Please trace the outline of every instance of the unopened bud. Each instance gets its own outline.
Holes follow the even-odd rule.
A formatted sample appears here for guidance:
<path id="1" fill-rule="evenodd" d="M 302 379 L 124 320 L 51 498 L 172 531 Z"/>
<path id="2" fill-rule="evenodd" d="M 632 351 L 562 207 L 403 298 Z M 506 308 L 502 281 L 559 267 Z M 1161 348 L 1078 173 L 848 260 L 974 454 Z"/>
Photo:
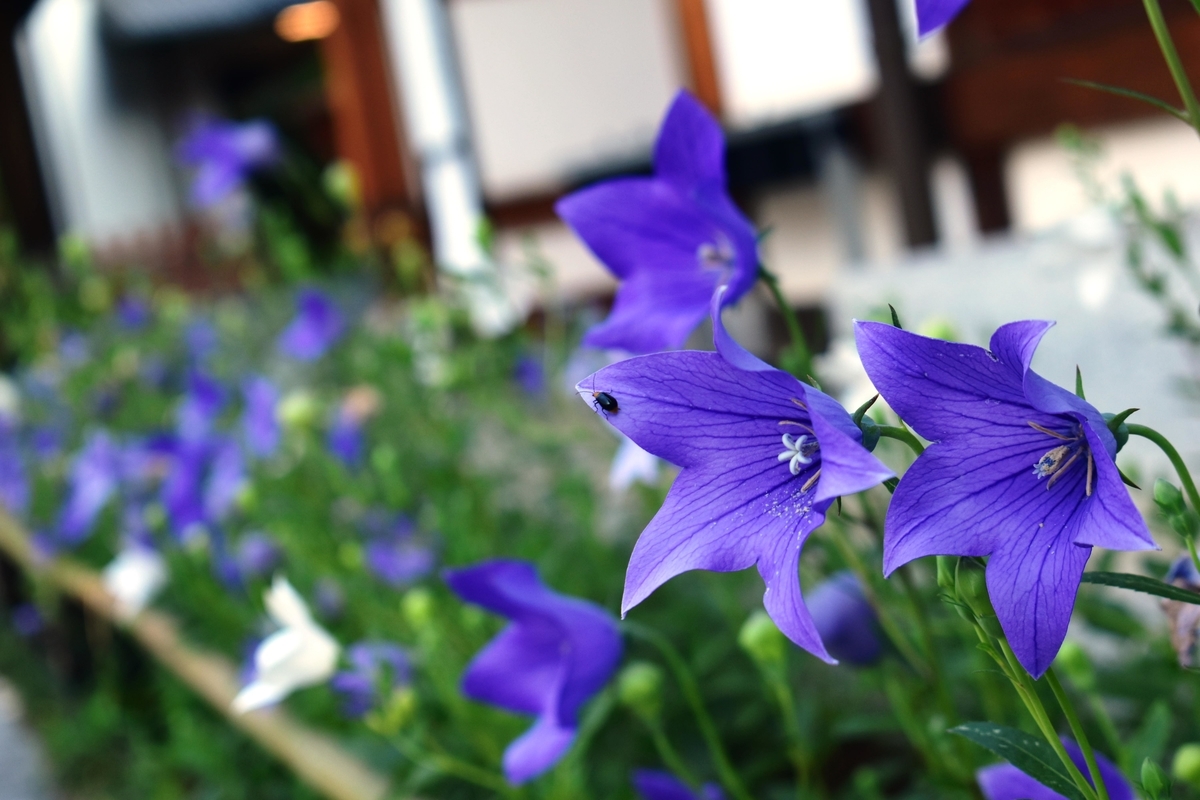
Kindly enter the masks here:
<path id="1" fill-rule="evenodd" d="M 1141 768 L 1141 780 L 1142 788 L 1151 800 L 1158 800 L 1168 794 L 1170 787 L 1170 781 L 1164 770 L 1157 764 L 1147 757 L 1143 762 Z"/>
<path id="2" fill-rule="evenodd" d="M 619 701 L 640 717 L 647 719 L 656 719 L 661 712 L 664 677 L 661 668 L 652 663 L 644 661 L 633 661 L 621 671 L 617 679 L 617 692 Z"/>
<path id="3" fill-rule="evenodd" d="M 401 611 L 407 623 L 415 630 L 420 630 L 426 627 L 433 618 L 435 605 L 432 593 L 426 588 L 414 588 L 405 593 L 401 600 Z"/>
<path id="4" fill-rule="evenodd" d="M 959 599 L 970 607 L 977 617 L 982 618 L 995 616 L 988 594 L 984 572 L 980 569 L 968 565 L 964 562 L 960 561 L 956 574 L 956 588 Z"/>
<path id="5" fill-rule="evenodd" d="M 1155 481 L 1153 492 L 1154 501 L 1165 514 L 1177 514 L 1182 512 L 1185 508 L 1183 495 L 1181 490 L 1165 479 L 1160 478 Z"/>
<path id="6" fill-rule="evenodd" d="M 1176 752 L 1172 764 L 1172 773 L 1175 778 L 1194 788 L 1200 789 L 1200 743 L 1190 743 L 1182 745 Z"/>
<path id="7" fill-rule="evenodd" d="M 786 639 L 765 611 L 757 610 L 744 623 L 738 635 L 738 644 L 755 662 L 762 666 L 782 664 L 786 650 Z"/>
<path id="8" fill-rule="evenodd" d="M 937 584 L 939 588 L 947 592 L 953 592 L 955 588 L 955 572 L 957 564 L 957 558 L 950 556 L 936 556 L 937 578 Z"/>
<path id="9" fill-rule="evenodd" d="M 284 426 L 295 429 L 312 426 L 320 414 L 320 408 L 318 403 L 312 395 L 303 391 L 293 391 L 284 397 L 280 402 L 277 408 L 277 417 Z"/>
<path id="10" fill-rule="evenodd" d="M 1054 663 L 1079 690 L 1086 692 L 1095 689 L 1096 676 L 1091 660 L 1087 653 L 1077 642 L 1067 641 L 1062 645 Z"/>
<path id="11" fill-rule="evenodd" d="M 373 731 L 381 735 L 390 736 L 397 734 L 412 720 L 416 713 L 418 705 L 416 692 L 410 686 L 405 685 L 396 688 L 379 709 L 368 715 L 365 719 L 367 726 Z"/>

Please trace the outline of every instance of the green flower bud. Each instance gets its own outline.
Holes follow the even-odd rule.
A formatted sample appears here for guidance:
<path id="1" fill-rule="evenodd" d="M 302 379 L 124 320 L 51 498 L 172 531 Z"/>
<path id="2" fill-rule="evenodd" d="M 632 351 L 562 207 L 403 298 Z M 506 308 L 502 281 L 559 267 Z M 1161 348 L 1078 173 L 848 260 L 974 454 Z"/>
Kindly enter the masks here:
<path id="1" fill-rule="evenodd" d="M 937 584 L 940 589 L 949 592 L 953 592 L 955 588 L 955 573 L 957 565 L 957 557 L 947 556 L 936 556 L 937 576 Z"/>
<path id="2" fill-rule="evenodd" d="M 921 335 L 952 342 L 960 341 L 960 336 L 952 321 L 943 317 L 934 317 L 925 320 L 918 326 L 916 332 Z"/>
<path id="3" fill-rule="evenodd" d="M 1160 478 L 1155 481 L 1153 495 L 1155 502 L 1163 512 L 1170 515 L 1181 513 L 1185 508 L 1183 493 L 1169 481 Z"/>
<path id="4" fill-rule="evenodd" d="M 427 588 L 414 588 L 405 593 L 401 600 L 401 612 L 407 623 L 415 630 L 420 630 L 426 627 L 433 618 L 435 607 L 434 599 L 432 593 Z"/>
<path id="5" fill-rule="evenodd" d="M 1143 790 L 1153 800 L 1164 796 L 1169 792 L 1170 781 L 1164 770 L 1148 757 L 1143 760 L 1141 768 L 1141 782 Z"/>
<path id="6" fill-rule="evenodd" d="M 956 575 L 956 588 L 959 599 L 970 607 L 977 617 L 981 619 L 995 616 L 988 594 L 984 572 L 976 567 L 960 560 Z"/>
<path id="7" fill-rule="evenodd" d="M 661 712 L 664 677 L 661 668 L 652 663 L 644 661 L 634 661 L 624 668 L 617 677 L 617 695 L 620 702 L 643 719 L 656 719 Z"/>
<path id="8" fill-rule="evenodd" d="M 284 426 L 295 429 L 311 426 L 320 415 L 320 406 L 316 399 L 309 393 L 299 390 L 291 392 L 282 399 L 277 408 L 277 417 Z"/>
<path id="9" fill-rule="evenodd" d="M 338 548 L 337 553 L 339 562 L 348 570 L 356 571 L 362 568 L 364 561 L 363 551 L 361 546 L 355 542 L 343 542 Z"/>
<path id="10" fill-rule="evenodd" d="M 1200 789 L 1200 743 L 1189 743 L 1181 746 L 1175 753 L 1172 764 L 1172 773 L 1175 778 L 1194 788 Z"/>
<path id="11" fill-rule="evenodd" d="M 1091 691 L 1095 686 L 1096 678 L 1094 668 L 1087 653 L 1078 643 L 1071 641 L 1066 641 L 1062 646 L 1055 660 L 1054 665 L 1063 672 L 1074 685 L 1082 691 Z"/>
<path id="12" fill-rule="evenodd" d="M 411 686 L 402 686 L 396 688 L 384 703 L 381 708 L 371 713 L 365 718 L 365 722 L 369 729 L 381 735 L 388 736 L 393 736 L 400 732 L 413 718 L 416 714 L 418 706 L 418 698 Z"/>
<path id="13" fill-rule="evenodd" d="M 786 650 L 786 639 L 764 610 L 757 610 L 746 620 L 738 634 L 738 644 L 759 666 L 777 665 L 783 662 Z"/>

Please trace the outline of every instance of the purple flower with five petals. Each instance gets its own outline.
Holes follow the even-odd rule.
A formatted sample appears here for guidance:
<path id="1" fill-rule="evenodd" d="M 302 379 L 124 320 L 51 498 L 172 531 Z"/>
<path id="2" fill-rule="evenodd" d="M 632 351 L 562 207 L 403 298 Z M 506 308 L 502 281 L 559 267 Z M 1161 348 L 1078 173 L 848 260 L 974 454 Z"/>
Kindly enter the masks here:
<path id="1" fill-rule="evenodd" d="M 602 369 L 576 386 L 580 393 L 608 422 L 649 452 L 682 468 L 664 503 L 636 543 L 627 572 L 622 610 L 625 614 L 673 576 L 695 569 L 728 572 L 756 566 L 766 585 L 764 607 L 779 629 L 800 647 L 833 663 L 804 603 L 798 579 L 798 559 L 806 539 L 824 520 L 825 512 L 837 497 L 870 488 L 893 474 L 861 445 L 861 432 L 845 409 L 825 394 L 758 360 L 727 336 L 719 316 L 720 291 L 713 298 L 713 321 L 717 352 L 669 352 L 633 358 Z"/>
<path id="2" fill-rule="evenodd" d="M 242 123 L 200 116 L 193 124 L 189 132 L 178 145 L 177 156 L 182 164 L 196 168 L 191 190 L 191 200 L 198 208 L 209 208 L 219 203 L 243 185 L 251 173 L 276 161 L 279 155 L 278 135 L 273 125 L 265 120 L 254 120 Z"/>
<path id="3" fill-rule="evenodd" d="M 947 24 L 964 9 L 971 0 L 916 0 L 916 11 L 918 26 L 918 35 L 923 37 L 939 29 Z"/>
<path id="4" fill-rule="evenodd" d="M 694 97 L 682 90 L 675 98 L 659 134 L 654 153 L 655 177 L 626 178 L 601 183 L 563 198 L 556 206 L 557 213 L 621 282 L 610 316 L 584 336 L 584 345 L 642 353 L 679 347 L 706 315 L 713 292 L 720 284 L 728 285 L 727 302 L 737 302 L 756 282 L 759 264 L 755 230 L 730 199 L 725 189 L 724 138 L 719 124 Z"/>
<path id="5" fill-rule="evenodd" d="M 1083 571 L 1094 545 L 1116 550 L 1144 550 L 1156 547 L 1113 462 L 1118 446 L 1102 415 L 1084 400 L 1037 375 L 1029 367 L 1038 343 L 1052 322 L 1028 321 L 1006 324 L 994 333 L 988 349 L 926 338 L 881 323 L 859 322 L 856 327 L 857 346 L 867 373 L 886 401 L 918 434 L 933 442 L 909 469 L 894 493 L 885 522 L 884 567 L 886 575 L 914 559 L 930 555 L 989 556 L 985 580 L 998 618 L 1020 663 L 1037 678 L 1052 662 L 1064 638 Z"/>
<path id="6" fill-rule="evenodd" d="M 385 682 L 390 692 L 408 684 L 411 678 L 411 663 L 406 651 L 399 645 L 381 641 L 363 641 L 348 647 L 345 654 L 352 668 L 335 674 L 330 681 L 331 688 L 343 698 L 343 710 L 347 717 L 361 718 L 377 707 L 383 698 Z"/>
<path id="7" fill-rule="evenodd" d="M 986 800 L 1067 800 L 1064 796 L 1048 788 L 1011 765 L 1007 763 L 992 765 L 979 770 L 976 775 L 978 784 Z M 1136 800 L 1133 787 L 1116 766 L 1101 754 L 1095 754 L 1100 774 L 1111 800 Z M 1091 784 L 1091 779 L 1082 751 L 1075 743 L 1063 738 L 1063 744 L 1071 759 Z"/>
<path id="8" fill-rule="evenodd" d="M 856 666 L 869 666 L 878 662 L 884 653 L 877 614 L 867 600 L 859 580 L 852 572 L 844 571 L 832 576 L 809 592 L 807 604 L 817 630 L 831 655 L 840 661 Z"/>
<path id="9" fill-rule="evenodd" d="M 315 289 L 309 288 L 301 291 L 296 298 L 296 315 L 279 337 L 277 345 L 280 351 L 289 357 L 302 361 L 313 361 L 320 358 L 341 336 L 345 327 L 343 316 L 334 303 L 327 295 Z"/>
<path id="10" fill-rule="evenodd" d="M 643 800 L 724 800 L 724 794 L 716 784 L 709 783 L 701 787 L 698 793 L 670 773 L 656 770 L 639 770 L 634 773 L 632 781 L 637 792 Z"/>
<path id="11" fill-rule="evenodd" d="M 472 660 L 463 677 L 462 689 L 465 696 L 517 713 L 536 715 L 536 724 L 507 748 L 503 760 L 504 773 L 510 782 L 518 785 L 546 771 L 566 753 L 575 735 L 581 707 L 609 681 L 620 659 L 623 645 L 615 622 L 605 610 L 585 601 L 555 593 L 542 585 L 532 564 L 508 560 L 493 560 L 466 568 L 446 570 L 446 582 L 464 600 L 511 619 L 509 625 Z"/>
<path id="12" fill-rule="evenodd" d="M 242 419 L 242 434 L 244 443 L 251 454 L 259 458 L 268 458 L 274 454 L 279 445 L 281 434 L 281 430 L 277 415 L 277 408 L 280 398 L 278 390 L 270 380 L 261 376 L 253 376 L 244 381 L 243 388 L 245 403 Z"/>

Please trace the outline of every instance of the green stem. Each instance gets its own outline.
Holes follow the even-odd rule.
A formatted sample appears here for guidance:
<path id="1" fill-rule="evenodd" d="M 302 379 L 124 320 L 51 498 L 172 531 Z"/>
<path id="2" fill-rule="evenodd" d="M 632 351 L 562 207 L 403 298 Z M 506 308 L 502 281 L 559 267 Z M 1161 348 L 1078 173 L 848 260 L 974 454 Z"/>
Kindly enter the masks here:
<path id="1" fill-rule="evenodd" d="M 1170 71 L 1184 102 L 1191 126 L 1200 134 L 1200 105 L 1174 43 L 1161 9 L 1158 0 L 1144 0 L 1144 5 L 1152 28 Z"/>
<path id="2" fill-rule="evenodd" d="M 891 609 L 880 601 L 873 584 L 871 575 L 862 559 L 848 539 L 845 529 L 839 526 L 838 531 L 832 537 L 837 548 L 851 570 L 857 577 L 868 602 L 874 610 L 885 633 L 904 659 L 915 672 L 928 680 L 933 680 L 933 673 L 896 622 L 891 613 Z"/>
<path id="3" fill-rule="evenodd" d="M 512 786 L 501 776 L 445 753 L 426 751 L 416 743 L 402 737 L 395 737 L 392 742 L 399 752 L 413 762 L 420 765 L 432 766 L 436 770 L 508 797 L 518 797 L 518 790 Z"/>
<path id="4" fill-rule="evenodd" d="M 753 800 L 730 761 L 721 742 L 715 725 L 705 707 L 696 681 L 685 661 L 666 637 L 649 627 L 627 621 L 622 624 L 625 631 L 657 648 L 664 657 L 693 713 L 702 736 L 708 748 L 721 781 L 725 788 L 739 800 Z"/>
<path id="5" fill-rule="evenodd" d="M 1146 426 L 1137 424 L 1128 423 L 1127 428 L 1130 434 L 1143 437 L 1151 441 L 1161 449 L 1171 462 L 1177 473 L 1194 511 L 1200 513 L 1200 495 L 1185 463 L 1176 449 L 1165 436 Z"/>
<path id="6" fill-rule="evenodd" d="M 1198 574 L 1200 574 L 1200 553 L 1197 552 L 1194 537 L 1188 536 L 1184 539 L 1194 567 L 1196 568 Z"/>
<path id="7" fill-rule="evenodd" d="M 783 317 L 791 339 L 795 371 L 802 379 L 811 373 L 811 352 L 794 310 L 784 296 L 778 278 L 764 267 L 759 266 L 759 277 L 768 288 L 772 295 Z"/>
<path id="8" fill-rule="evenodd" d="M 1005 639 L 1001 638 L 994 640 L 999 643 L 1004 657 L 1003 661 L 997 658 L 997 661 L 1010 679 L 1044 737 L 1058 756 L 1072 779 L 1087 800 L 1097 800 L 1095 791 L 1067 753 L 1038 695 L 1033 680 L 1021 665 Z"/>
<path id="9" fill-rule="evenodd" d="M 1093 749 L 1088 739 L 1072 702 L 1057 677 L 1053 669 L 1049 668 L 1046 673 L 1046 678 L 1067 720 L 1073 735 L 1083 754 L 1091 779 L 1099 800 L 1109 800 L 1109 796 L 1098 766 Z"/>
<path id="10" fill-rule="evenodd" d="M 651 734 L 654 745 L 665 765 L 674 773 L 694 790 L 700 788 L 700 782 L 683 761 L 669 740 L 660 722 L 651 718 L 644 718 L 643 720 Z"/>
<path id="11" fill-rule="evenodd" d="M 794 696 L 781 669 L 775 670 L 764 666 L 760 671 L 771 690 L 783 718 L 786 737 L 789 741 L 790 756 L 797 775 L 797 797 L 805 796 L 812 784 L 812 759 L 799 722 L 799 718 L 796 712 Z"/>
<path id="12" fill-rule="evenodd" d="M 918 455 L 922 454 L 925 448 L 915 436 L 907 428 L 892 426 L 878 426 L 878 430 L 881 437 L 894 439 L 902 442 L 907 445 Z"/>

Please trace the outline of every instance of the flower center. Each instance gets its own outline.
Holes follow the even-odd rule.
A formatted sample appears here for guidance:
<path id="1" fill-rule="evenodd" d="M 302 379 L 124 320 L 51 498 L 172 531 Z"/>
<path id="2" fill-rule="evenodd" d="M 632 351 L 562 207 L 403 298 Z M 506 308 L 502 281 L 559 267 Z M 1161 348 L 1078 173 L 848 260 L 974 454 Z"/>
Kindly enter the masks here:
<path id="1" fill-rule="evenodd" d="M 777 462 L 787 462 L 789 470 L 793 476 L 799 476 L 804 467 L 811 465 L 819 452 L 819 443 L 813 430 L 808 424 L 793 420 L 783 420 L 778 423 L 782 426 L 794 426 L 806 431 L 801 435 L 782 434 L 782 444 L 785 450 L 777 455 Z M 801 487 L 801 492 L 806 492 L 814 486 L 821 474 L 819 466 Z M 792 399 L 793 403 L 806 410 L 808 409 L 800 400 Z"/>
<path id="2" fill-rule="evenodd" d="M 701 244 L 697 250 L 697 260 L 702 269 L 724 271 L 734 266 L 736 259 L 736 254 L 728 237 L 718 231 L 715 242 Z"/>
<path id="3" fill-rule="evenodd" d="M 1034 464 L 1034 473 L 1038 479 L 1048 478 L 1047 485 L 1048 490 L 1075 464 L 1082 459 L 1086 465 L 1085 493 L 1090 497 L 1093 490 L 1093 481 L 1095 469 L 1093 456 L 1082 429 L 1077 424 L 1070 435 L 1051 430 L 1034 422 L 1028 421 L 1031 427 L 1062 442 L 1048 451 Z"/>

